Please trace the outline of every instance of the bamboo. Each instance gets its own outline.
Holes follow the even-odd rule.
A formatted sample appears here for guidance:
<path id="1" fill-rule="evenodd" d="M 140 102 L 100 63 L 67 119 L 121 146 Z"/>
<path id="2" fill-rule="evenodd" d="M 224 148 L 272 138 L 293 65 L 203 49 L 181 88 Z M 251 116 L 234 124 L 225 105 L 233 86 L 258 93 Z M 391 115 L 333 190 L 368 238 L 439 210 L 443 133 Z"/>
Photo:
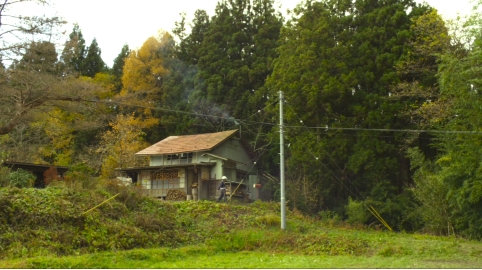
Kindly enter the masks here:
<path id="1" fill-rule="evenodd" d="M 379 214 L 373 207 L 373 206 L 370 205 L 370 206 L 373 210 L 373 211 L 371 210 L 367 207 L 368 210 L 386 227 L 391 231 L 393 231 L 392 229 L 387 223 Z"/>
<path id="2" fill-rule="evenodd" d="M 117 194 L 109 199 L 105 201 L 91 209 L 83 213 L 82 215 L 86 214 L 102 205 L 107 202 L 118 196 L 120 193 Z"/>
<path id="3" fill-rule="evenodd" d="M 227 201 L 228 203 L 230 201 L 232 196 L 234 195 L 236 191 L 241 185 L 241 183 L 246 179 L 242 178 L 244 179 L 239 183 L 237 187 L 234 191 L 234 192 L 231 193 L 230 196 Z"/>

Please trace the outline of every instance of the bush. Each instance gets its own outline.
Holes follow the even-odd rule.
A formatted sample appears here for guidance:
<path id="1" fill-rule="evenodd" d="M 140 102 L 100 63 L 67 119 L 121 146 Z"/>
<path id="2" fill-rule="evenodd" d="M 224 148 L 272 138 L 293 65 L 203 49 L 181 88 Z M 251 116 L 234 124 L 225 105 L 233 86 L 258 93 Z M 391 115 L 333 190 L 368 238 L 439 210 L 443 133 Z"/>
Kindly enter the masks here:
<path id="1" fill-rule="evenodd" d="M 9 176 L 11 172 L 11 169 L 7 167 L 1 166 L 0 167 L 0 187 L 5 187 L 9 186 L 10 183 Z"/>
<path id="2" fill-rule="evenodd" d="M 347 222 L 353 225 L 358 223 L 361 224 L 365 224 L 368 220 L 368 214 L 366 208 L 363 203 L 364 202 L 353 201 L 350 196 L 348 205 L 346 207 L 346 213 L 348 216 Z"/>
<path id="3" fill-rule="evenodd" d="M 280 226 L 281 222 L 281 217 L 278 215 L 276 215 L 271 213 L 266 215 L 258 217 L 256 219 L 258 222 L 267 226 Z"/>
<path id="4" fill-rule="evenodd" d="M 71 188 L 75 190 L 94 190 L 99 184 L 98 178 L 94 176 L 95 172 L 89 167 L 85 163 L 81 163 L 71 167 L 64 177 L 64 184 Z"/>
<path id="5" fill-rule="evenodd" d="M 27 171 L 20 169 L 16 170 L 18 171 L 12 172 L 8 175 L 8 177 L 10 186 L 11 186 L 19 188 L 26 188 L 31 187 L 34 183 L 36 178 L 34 175 Z"/>

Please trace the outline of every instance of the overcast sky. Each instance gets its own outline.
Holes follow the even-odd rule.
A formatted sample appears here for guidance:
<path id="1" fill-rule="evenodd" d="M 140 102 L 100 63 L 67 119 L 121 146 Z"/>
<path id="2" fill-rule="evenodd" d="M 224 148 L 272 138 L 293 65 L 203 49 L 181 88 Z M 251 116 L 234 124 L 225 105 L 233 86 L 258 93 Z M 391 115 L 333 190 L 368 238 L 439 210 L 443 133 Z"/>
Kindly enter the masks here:
<path id="1" fill-rule="evenodd" d="M 42 8 L 32 4 L 27 8 L 22 6 L 22 12 L 30 11 L 32 15 L 42 15 L 48 11 L 49 15 L 54 11 L 69 22 L 65 29 L 68 35 L 73 27 L 73 23 L 78 23 L 88 46 L 95 36 L 102 51 L 102 57 L 108 66 L 112 66 L 113 60 L 120 52 L 123 45 L 127 43 L 131 49 L 140 47 L 147 38 L 157 34 L 159 28 L 170 32 L 174 25 L 175 21 L 179 21 L 179 13 L 186 11 L 188 22 L 192 20 L 195 10 L 204 8 L 210 16 L 214 15 L 214 11 L 218 0 L 173 0 L 169 1 L 159 0 L 138 0 L 134 1 L 118 0 L 84 0 L 80 1 L 52 0 L 53 6 Z M 466 14 L 470 12 L 472 5 L 469 0 L 425 0 L 428 4 L 438 9 L 443 16 L 455 17 L 457 13 Z M 282 12 L 286 18 L 286 9 L 292 9 L 302 0 L 277 0 Z M 424 0 L 414 0 L 420 3 Z"/>

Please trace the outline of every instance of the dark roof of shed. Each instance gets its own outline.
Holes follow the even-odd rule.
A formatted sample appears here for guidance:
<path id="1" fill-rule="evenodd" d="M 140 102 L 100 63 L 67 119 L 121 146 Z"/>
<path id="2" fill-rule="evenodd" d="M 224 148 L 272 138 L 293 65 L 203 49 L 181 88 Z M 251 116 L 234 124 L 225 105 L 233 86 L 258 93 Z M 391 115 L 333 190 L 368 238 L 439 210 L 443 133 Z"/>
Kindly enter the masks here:
<path id="1" fill-rule="evenodd" d="M 16 162 L 6 161 L 1 164 L 1 165 L 10 167 L 27 169 L 36 170 L 34 169 L 41 170 L 47 170 L 51 167 L 55 167 L 58 171 L 62 173 L 67 171 L 71 168 L 70 167 L 60 166 L 51 165 L 47 164 L 38 164 L 28 163 Z"/>
<path id="2" fill-rule="evenodd" d="M 173 154 L 191 152 L 205 151 L 210 150 L 217 146 L 235 134 L 239 130 L 231 130 L 220 132 L 194 135 L 178 136 L 171 136 L 143 150 L 139 151 L 136 155 L 154 155 Z"/>

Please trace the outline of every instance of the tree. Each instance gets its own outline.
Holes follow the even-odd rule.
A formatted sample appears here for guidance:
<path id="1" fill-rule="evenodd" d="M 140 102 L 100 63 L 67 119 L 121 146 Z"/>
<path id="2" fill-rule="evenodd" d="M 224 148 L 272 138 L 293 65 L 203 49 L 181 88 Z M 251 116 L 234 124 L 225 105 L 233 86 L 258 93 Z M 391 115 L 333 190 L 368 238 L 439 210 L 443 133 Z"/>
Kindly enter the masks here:
<path id="1" fill-rule="evenodd" d="M 168 46 L 172 37 L 167 33 L 166 33 L 158 38 L 152 37 L 148 38 L 140 49 L 131 51 L 128 57 L 126 58 L 122 76 L 123 89 L 120 95 L 126 95 L 129 93 L 141 93 L 155 96 L 161 94 L 162 96 L 162 88 L 163 76 L 168 72 L 164 65 L 163 49 Z"/>
<path id="2" fill-rule="evenodd" d="M 115 78 L 115 89 L 118 93 L 122 88 L 123 87 L 121 78 L 123 77 L 123 69 L 125 64 L 125 60 L 128 56 L 130 52 L 129 46 L 125 43 L 123 47 L 122 47 L 121 51 L 115 59 L 112 68 L 112 74 Z"/>
<path id="3" fill-rule="evenodd" d="M 101 176 L 106 179 L 113 178 L 115 177 L 115 168 L 142 166 L 146 166 L 147 159 L 138 159 L 133 155 L 137 152 L 147 147 L 148 145 L 143 138 L 144 133 L 143 130 L 159 123 L 157 118 L 147 118 L 143 119 L 134 115 L 126 115 L 118 114 L 115 120 L 109 124 L 111 129 L 105 132 L 102 136 L 102 143 L 98 151 L 102 153 L 103 159 L 102 171 Z"/>
<path id="4" fill-rule="evenodd" d="M 62 54 L 61 59 L 65 66 L 66 72 L 74 72 L 80 74 L 85 73 L 85 66 L 84 62 L 88 48 L 86 48 L 85 44 L 85 40 L 83 37 L 82 32 L 78 24 L 74 24 L 74 28 L 69 36 L 69 40 L 65 44 Z"/>
<path id="5" fill-rule="evenodd" d="M 92 41 L 91 45 L 88 47 L 88 51 L 86 56 L 83 62 L 83 68 L 84 72 L 81 74 L 88 77 L 95 77 L 96 74 L 101 72 L 105 70 L 105 64 L 101 57 L 101 51 L 95 38 Z"/>
<path id="6" fill-rule="evenodd" d="M 201 56 L 199 53 L 199 49 L 201 46 L 204 39 L 204 36 L 208 29 L 210 24 L 209 16 L 205 10 L 196 10 L 194 14 L 194 18 L 191 24 L 190 22 L 191 29 L 191 33 L 185 37 L 185 14 L 181 14 L 181 22 L 176 22 L 177 27 L 172 31 L 180 40 L 179 49 L 178 47 L 177 57 L 187 65 L 196 65 L 198 62 Z"/>
<path id="7" fill-rule="evenodd" d="M 482 224 L 480 213 L 482 206 L 482 177 L 481 173 L 482 147 L 478 135 L 466 134 L 453 134 L 447 133 L 436 134 L 436 139 L 432 145 L 437 150 L 436 155 L 432 156 L 425 154 L 417 148 L 411 149 L 411 160 L 418 167 L 415 176 L 415 185 L 413 189 L 415 194 L 429 193 L 437 196 L 438 201 L 430 200 L 422 196 L 417 197 L 421 205 L 418 210 L 427 218 L 426 226 L 432 230 L 450 234 L 456 232 L 470 238 L 481 239 L 482 235 L 480 228 Z M 443 118 L 431 125 L 441 130 L 482 131 L 482 122 L 479 116 L 482 112 L 482 100 L 479 92 L 482 87 L 482 83 L 479 75 L 482 70 L 482 29 L 480 28 L 481 14 L 476 13 L 466 21 L 458 36 L 450 36 L 450 47 L 439 54 L 440 61 L 438 66 L 437 81 L 439 87 L 438 100 L 449 100 L 451 106 L 444 108 Z M 426 113 L 430 116 L 431 110 L 420 110 L 420 114 Z M 428 186 L 430 190 L 425 192 Z"/>
<path id="8" fill-rule="evenodd" d="M 66 23 L 63 19 L 58 17 L 22 16 L 15 16 L 13 11 L 20 9 L 25 5 L 29 3 L 35 3 L 41 5 L 47 5 L 51 2 L 48 0 L 17 0 L 19 1 L 6 0 L 0 6 L 0 39 L 1 43 L 0 48 L 0 54 L 4 60 L 12 60 L 22 56 L 25 49 L 32 42 L 27 37 L 33 37 L 48 38 L 49 42 L 56 38 L 60 33 L 56 31 L 59 27 Z"/>
<path id="9" fill-rule="evenodd" d="M 412 1 L 401 0 L 379 1 L 326 0 L 320 2 L 308 1 L 294 10 L 294 16 L 281 31 L 279 51 L 280 57 L 274 61 L 274 71 L 268 78 L 265 90 L 258 94 L 266 100 L 266 106 L 273 101 L 267 101 L 266 96 L 277 96 L 277 91 L 282 90 L 287 98 L 286 120 L 288 124 L 299 125 L 300 119 L 304 125 L 320 127 L 402 128 L 405 124 L 396 117 L 403 104 L 386 100 L 391 85 L 397 84 L 399 80 L 395 67 L 397 63 L 407 52 L 407 41 L 411 35 L 410 29 L 411 19 L 423 14 L 424 7 L 418 6 Z M 320 128 L 307 133 L 305 129 L 289 129 L 286 135 L 287 143 L 291 144 L 288 153 L 287 167 L 291 170 L 300 172 L 316 188 L 310 192 L 318 197 L 317 202 L 311 209 L 316 212 L 326 207 L 333 209 L 347 202 L 349 196 L 363 197 L 371 196 L 374 201 L 394 202 L 390 222 L 400 224 L 400 214 L 403 199 L 398 197 L 403 191 L 404 183 L 408 183 L 410 170 L 405 154 L 398 149 L 400 142 L 394 133 L 359 132 L 325 131 Z M 411 13 L 405 12 L 410 7 Z"/>
<path id="10" fill-rule="evenodd" d="M 38 72 L 44 72 L 50 74 L 54 74 L 58 73 L 57 54 L 55 46 L 52 42 L 42 41 L 40 42 L 33 42 L 26 48 L 25 53 L 21 59 L 21 61 L 17 64 L 17 68 L 27 69 L 31 68 Z"/>
<path id="11" fill-rule="evenodd" d="M 22 69 L 14 69 L 0 75 L 0 84 L 3 90 L 3 94 L 0 98 L 0 135 L 9 133 L 14 127 L 22 123 L 30 122 L 34 119 L 35 115 L 47 109 L 55 107 L 70 110 L 91 109 L 94 107 L 86 105 L 93 101 L 103 90 L 97 86 L 79 79 L 73 80 L 62 80 L 53 75 L 33 71 L 30 67 L 24 70 Z"/>

